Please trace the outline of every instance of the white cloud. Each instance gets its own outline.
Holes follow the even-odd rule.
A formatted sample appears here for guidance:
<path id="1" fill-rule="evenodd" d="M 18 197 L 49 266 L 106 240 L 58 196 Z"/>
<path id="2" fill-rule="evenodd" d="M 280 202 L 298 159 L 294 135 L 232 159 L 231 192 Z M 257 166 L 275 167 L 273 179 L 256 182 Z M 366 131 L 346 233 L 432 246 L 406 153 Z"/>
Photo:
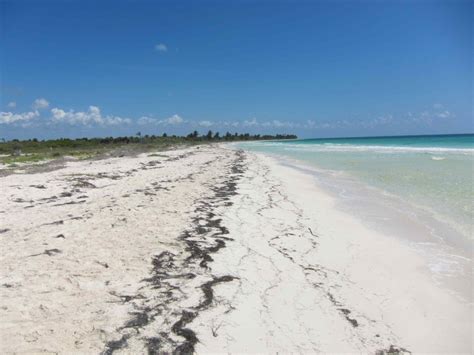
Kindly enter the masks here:
<path id="1" fill-rule="evenodd" d="M 7 104 L 8 109 L 9 108 L 15 108 L 16 106 L 16 102 L 12 102 L 14 101 L 10 102 Z"/>
<path id="2" fill-rule="evenodd" d="M 24 124 L 28 123 L 40 115 L 38 111 L 30 111 L 32 112 L 28 112 L 16 114 L 11 112 L 0 112 L 0 124 L 18 124 L 16 123 Z"/>
<path id="3" fill-rule="evenodd" d="M 446 119 L 454 116 L 453 115 L 451 112 L 450 112 L 446 110 L 445 111 L 439 112 L 434 115 L 438 118 Z"/>
<path id="4" fill-rule="evenodd" d="M 141 125 L 149 125 L 158 124 L 160 121 L 156 119 L 146 116 L 141 116 L 137 121 L 138 124 Z"/>
<path id="5" fill-rule="evenodd" d="M 302 126 L 298 123 L 294 123 L 286 121 L 275 120 L 260 122 L 255 118 L 250 119 L 252 120 L 244 120 L 242 124 L 245 127 L 255 127 L 276 128 L 297 128 Z"/>
<path id="6" fill-rule="evenodd" d="M 53 120 L 55 120 L 59 121 L 63 119 L 66 115 L 66 112 L 64 110 L 57 108 L 53 108 L 51 111 L 51 112 L 53 116 Z"/>
<path id="7" fill-rule="evenodd" d="M 157 44 L 156 44 L 154 48 L 155 48 L 155 51 L 162 52 L 167 52 L 168 50 L 167 46 L 165 44 L 161 43 Z"/>
<path id="8" fill-rule="evenodd" d="M 166 123 L 172 125 L 177 125 L 182 123 L 185 121 L 178 115 L 176 114 L 170 117 L 165 120 Z"/>
<path id="9" fill-rule="evenodd" d="M 199 126 L 205 127 L 209 127 L 213 125 L 213 122 L 206 120 L 201 121 L 199 122 Z"/>
<path id="10" fill-rule="evenodd" d="M 32 107 L 36 110 L 40 109 L 44 109 L 48 107 L 49 107 L 49 103 L 46 99 L 42 98 L 41 98 L 34 100 Z"/>
<path id="11" fill-rule="evenodd" d="M 66 123 L 72 125 L 83 125 L 87 126 L 96 125 L 106 126 L 113 125 L 129 124 L 132 121 L 128 118 L 122 118 L 118 116 L 102 116 L 101 112 L 99 107 L 95 106 L 89 106 L 88 111 L 83 112 L 79 111 L 77 112 L 73 110 L 65 111 L 59 108 L 53 108 L 51 111 L 52 115 L 51 120 L 54 123 Z"/>
<path id="12" fill-rule="evenodd" d="M 443 107 L 443 105 L 438 103 L 435 103 L 433 106 L 433 108 L 438 109 L 442 109 Z"/>
<path id="13" fill-rule="evenodd" d="M 145 116 L 140 117 L 136 122 L 140 125 L 178 125 L 187 122 L 183 118 L 176 114 L 172 116 L 161 120 L 156 118 Z"/>

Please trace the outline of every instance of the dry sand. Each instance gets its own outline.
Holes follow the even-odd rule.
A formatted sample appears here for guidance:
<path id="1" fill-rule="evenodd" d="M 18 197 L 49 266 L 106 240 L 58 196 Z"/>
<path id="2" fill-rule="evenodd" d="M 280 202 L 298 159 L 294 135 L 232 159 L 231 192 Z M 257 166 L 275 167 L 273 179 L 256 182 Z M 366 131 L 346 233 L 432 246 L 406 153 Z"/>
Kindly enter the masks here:
<path id="1" fill-rule="evenodd" d="M 215 145 L 159 153 L 94 161 L 70 162 L 62 169 L 34 174 L 16 174 L 0 177 L 0 237 L 2 241 L 0 327 L 0 353 L 60 352 L 104 353 L 217 352 L 357 352 L 372 353 L 396 348 L 414 352 L 445 352 L 472 353 L 472 307 L 433 281 L 422 258 L 399 240 L 369 229 L 354 217 L 337 209 L 334 199 L 317 186 L 311 176 L 279 164 L 270 158 Z"/>

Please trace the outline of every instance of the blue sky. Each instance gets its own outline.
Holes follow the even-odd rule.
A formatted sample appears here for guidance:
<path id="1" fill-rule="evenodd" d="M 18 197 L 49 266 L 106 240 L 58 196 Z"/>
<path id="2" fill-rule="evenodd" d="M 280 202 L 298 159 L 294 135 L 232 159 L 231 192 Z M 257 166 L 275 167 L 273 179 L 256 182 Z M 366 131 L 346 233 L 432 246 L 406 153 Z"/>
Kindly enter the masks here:
<path id="1" fill-rule="evenodd" d="M 473 3 L 468 1 L 371 1 L 175 1 L 47 1 L 1 0 L 1 67 L 0 138 L 38 138 L 90 136 L 144 134 L 184 134 L 196 129 L 201 132 L 220 131 L 263 133 L 295 133 L 302 137 L 355 136 L 473 132 L 472 79 Z"/>

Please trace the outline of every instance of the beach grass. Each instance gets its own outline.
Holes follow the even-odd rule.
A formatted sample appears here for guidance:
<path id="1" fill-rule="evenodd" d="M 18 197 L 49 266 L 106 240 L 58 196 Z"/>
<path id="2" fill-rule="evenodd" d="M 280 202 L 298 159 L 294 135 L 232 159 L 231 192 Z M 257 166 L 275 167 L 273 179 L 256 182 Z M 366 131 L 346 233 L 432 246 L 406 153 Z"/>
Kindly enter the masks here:
<path id="1" fill-rule="evenodd" d="M 0 163 L 8 165 L 16 164 L 33 163 L 50 160 L 58 159 L 64 157 L 72 157 L 79 160 L 89 159 L 107 155 L 127 155 L 151 151 L 160 151 L 172 148 L 170 147 L 195 144 L 199 142 L 184 141 L 179 139 L 168 138 L 156 139 L 147 139 L 116 141 L 105 139 L 96 139 L 68 140 L 70 139 L 39 141 L 34 140 L 26 141 L 13 141 L 0 143 Z"/>

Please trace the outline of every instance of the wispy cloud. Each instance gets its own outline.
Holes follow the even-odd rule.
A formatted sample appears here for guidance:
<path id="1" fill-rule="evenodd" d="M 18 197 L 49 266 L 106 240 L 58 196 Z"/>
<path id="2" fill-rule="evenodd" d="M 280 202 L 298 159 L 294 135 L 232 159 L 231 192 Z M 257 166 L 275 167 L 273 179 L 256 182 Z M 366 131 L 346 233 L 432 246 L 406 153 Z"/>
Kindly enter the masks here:
<path id="1" fill-rule="evenodd" d="M 12 101 L 13 102 L 9 102 L 7 105 L 8 108 L 16 108 L 16 102 Z"/>
<path id="2" fill-rule="evenodd" d="M 151 126 L 155 125 L 164 125 L 164 126 L 185 124 L 191 127 L 202 127 L 206 128 L 213 127 L 217 129 L 235 129 L 239 127 L 252 128 L 292 128 L 301 127 L 301 125 L 296 123 L 279 121 L 280 120 L 264 121 L 261 122 L 254 118 L 242 121 L 234 120 L 236 121 L 222 121 L 202 120 L 198 121 L 186 120 L 176 114 L 166 119 L 159 119 L 146 116 L 141 117 L 136 121 L 140 125 L 147 125 Z"/>
<path id="3" fill-rule="evenodd" d="M 372 119 L 364 120 L 360 121 L 360 126 L 364 127 L 365 128 L 374 128 L 378 126 L 385 126 L 391 124 L 393 121 L 393 115 L 389 114 L 384 114 L 386 115 L 381 115 Z M 348 120 L 338 121 L 339 124 L 343 123 L 346 127 L 350 126 L 350 122 L 346 121 Z"/>
<path id="4" fill-rule="evenodd" d="M 34 101 L 32 105 L 33 109 L 37 110 L 40 109 L 44 109 L 49 107 L 49 103 L 47 100 L 43 98 L 39 98 Z"/>
<path id="5" fill-rule="evenodd" d="M 162 52 L 167 52 L 168 50 L 168 46 L 163 43 L 159 43 L 154 46 L 155 51 Z"/>
<path id="6" fill-rule="evenodd" d="M 222 121 L 221 124 L 224 127 L 231 127 L 236 128 L 240 126 L 240 122 L 238 121 Z"/>
<path id="7" fill-rule="evenodd" d="M 435 117 L 443 119 L 445 119 L 453 117 L 453 115 L 450 111 L 444 110 L 445 111 L 435 113 Z"/>
<path id="8" fill-rule="evenodd" d="M 258 122 L 256 118 L 255 117 L 249 120 L 244 120 L 243 125 L 244 126 L 248 127 L 257 126 L 258 124 Z"/>
<path id="9" fill-rule="evenodd" d="M 297 130 L 301 129 L 316 130 L 339 129 L 361 129 L 359 128 L 373 129 L 381 127 L 387 127 L 413 125 L 422 125 L 429 126 L 435 123 L 452 119 L 456 117 L 454 113 L 446 109 L 444 105 L 440 104 L 434 104 L 432 109 L 416 113 L 409 112 L 405 114 L 393 115 L 395 114 L 382 114 L 373 118 L 359 119 L 333 119 L 329 120 L 319 119 L 309 119 L 303 122 L 293 122 L 276 120 L 260 121 L 255 118 L 243 121 L 242 126 L 252 128 L 263 128 L 274 129 L 283 128 L 288 130 L 293 129 Z"/>
<path id="10" fill-rule="evenodd" d="M 456 117 L 454 113 L 446 109 L 443 105 L 439 104 L 433 104 L 433 110 L 426 110 L 422 112 L 417 114 L 409 113 L 407 115 L 407 120 L 415 123 L 428 125 L 432 125 L 436 121 L 452 119 Z"/>
<path id="11" fill-rule="evenodd" d="M 446 109 L 444 105 L 440 104 L 433 104 L 432 108 L 419 112 L 408 112 L 404 114 L 384 114 L 377 116 L 374 118 L 343 120 L 308 120 L 302 125 L 295 124 L 294 127 L 300 128 L 317 129 L 359 129 L 361 128 L 372 129 L 384 127 L 392 127 L 397 126 L 401 127 L 418 126 L 430 126 L 436 123 L 452 119 L 456 117 L 456 116 L 453 112 Z"/>

